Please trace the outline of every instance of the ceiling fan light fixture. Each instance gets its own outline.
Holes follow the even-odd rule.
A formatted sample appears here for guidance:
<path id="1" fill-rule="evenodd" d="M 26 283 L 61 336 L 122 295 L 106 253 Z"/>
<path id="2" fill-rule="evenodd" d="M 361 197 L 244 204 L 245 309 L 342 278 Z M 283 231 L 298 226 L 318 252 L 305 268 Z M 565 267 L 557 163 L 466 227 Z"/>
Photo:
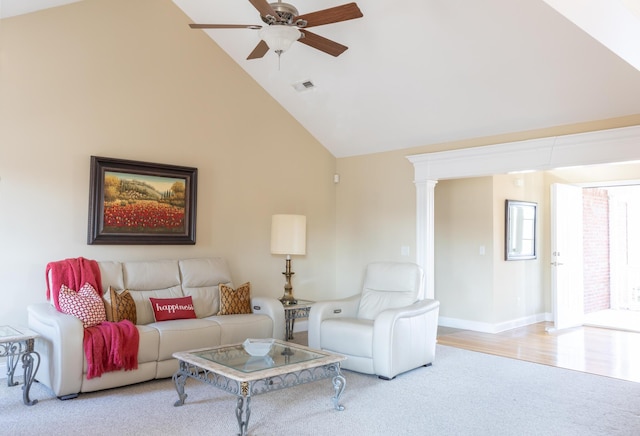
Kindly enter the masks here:
<path id="1" fill-rule="evenodd" d="M 284 52 L 289 49 L 292 44 L 301 37 L 301 32 L 295 27 L 284 25 L 273 24 L 262 28 L 259 33 L 261 39 L 274 51 L 279 54 Z"/>

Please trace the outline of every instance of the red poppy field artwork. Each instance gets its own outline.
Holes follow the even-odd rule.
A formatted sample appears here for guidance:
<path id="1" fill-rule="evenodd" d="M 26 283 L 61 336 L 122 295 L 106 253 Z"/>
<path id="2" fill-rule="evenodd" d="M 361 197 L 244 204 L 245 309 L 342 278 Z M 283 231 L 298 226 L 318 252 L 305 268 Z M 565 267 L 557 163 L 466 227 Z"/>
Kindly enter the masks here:
<path id="1" fill-rule="evenodd" d="M 195 244 L 195 227 L 197 180 L 197 168 L 91 156 L 91 181 L 89 212 L 88 244 Z"/>
<path id="2" fill-rule="evenodd" d="M 147 176 L 110 172 L 106 172 L 104 183 L 104 219 L 103 232 L 154 233 L 184 233 L 185 203 L 185 184 L 184 180 L 163 177 Z"/>

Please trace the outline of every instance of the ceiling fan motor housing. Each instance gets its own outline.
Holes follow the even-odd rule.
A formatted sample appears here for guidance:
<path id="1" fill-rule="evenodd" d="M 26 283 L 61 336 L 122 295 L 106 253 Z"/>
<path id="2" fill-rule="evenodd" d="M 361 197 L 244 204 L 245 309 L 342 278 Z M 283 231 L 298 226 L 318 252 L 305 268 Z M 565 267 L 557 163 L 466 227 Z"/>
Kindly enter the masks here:
<path id="1" fill-rule="evenodd" d="M 279 2 L 274 3 L 270 3 L 270 5 L 277 14 L 276 21 L 282 24 L 293 24 L 293 19 L 299 15 L 298 10 L 292 5 L 287 3 Z M 261 16 L 262 21 L 268 24 L 272 24 L 274 20 L 271 20 L 267 17 Z"/>

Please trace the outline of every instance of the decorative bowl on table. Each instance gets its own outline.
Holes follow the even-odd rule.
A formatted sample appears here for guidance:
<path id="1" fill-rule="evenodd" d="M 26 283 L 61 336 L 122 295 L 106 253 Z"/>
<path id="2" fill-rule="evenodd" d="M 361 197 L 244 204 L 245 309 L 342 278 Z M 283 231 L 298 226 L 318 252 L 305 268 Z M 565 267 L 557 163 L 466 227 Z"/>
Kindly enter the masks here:
<path id="1" fill-rule="evenodd" d="M 243 346 L 246 352 L 252 356 L 264 356 L 268 354 L 274 342 L 274 339 L 247 339 L 243 342 Z"/>

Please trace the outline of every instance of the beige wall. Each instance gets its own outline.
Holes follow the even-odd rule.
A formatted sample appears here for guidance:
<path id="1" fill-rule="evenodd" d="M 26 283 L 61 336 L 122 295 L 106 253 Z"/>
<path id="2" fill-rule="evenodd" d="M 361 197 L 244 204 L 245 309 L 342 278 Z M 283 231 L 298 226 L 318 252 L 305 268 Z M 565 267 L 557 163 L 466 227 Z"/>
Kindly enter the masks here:
<path id="1" fill-rule="evenodd" d="M 493 316 L 493 297 L 494 281 L 492 269 L 494 254 L 499 248 L 494 246 L 493 235 L 493 182 L 491 176 L 465 179 L 444 181 L 437 183 L 435 195 L 435 297 L 441 301 L 441 316 L 478 322 Z M 485 247 L 485 255 L 480 255 L 480 246 Z"/>
<path id="2" fill-rule="evenodd" d="M 483 138 L 336 160 L 202 32 L 188 29 L 188 20 L 170 0 L 92 0 L 0 21 L 0 282 L 3 298 L 0 313 L 1 322 L 26 322 L 25 306 L 44 299 L 44 269 L 48 261 L 80 256 L 97 259 L 152 259 L 220 255 L 228 258 L 236 282 L 251 281 L 257 295 L 282 295 L 284 259 L 269 254 L 270 215 L 274 213 L 305 213 L 308 217 L 308 255 L 293 259 L 295 295 L 318 300 L 357 293 L 365 264 L 374 260 L 415 260 L 415 192 L 412 167 L 406 155 L 640 124 L 640 115 L 611 120 Z M 91 154 L 199 167 L 197 242 L 196 246 L 86 246 L 89 164 Z M 436 252 L 437 263 L 451 267 L 461 260 L 476 269 L 485 262 L 497 264 L 503 250 L 495 239 L 497 220 L 484 205 L 471 213 L 483 215 L 468 258 Z M 492 322 L 511 316 L 514 298 L 519 313 L 528 313 L 539 306 L 539 297 L 530 297 L 526 286 L 509 295 L 508 288 L 494 292 L 506 301 L 478 316 L 479 309 L 436 288 L 437 295 L 461 306 L 448 313 Z M 480 271 L 475 278 L 485 293 L 490 293 L 497 273 Z M 499 208 L 500 199 L 492 198 L 488 186 L 482 195 L 493 208 Z M 439 202 L 456 203 L 446 199 L 444 182 L 436 188 Z M 486 243 L 487 254 L 479 261 L 478 244 Z M 274 125 L 288 135 L 268 135 Z M 339 184 L 332 183 L 335 171 L 342 176 Z M 485 232 L 494 232 L 494 240 L 486 242 Z M 408 257 L 401 254 L 402 246 L 410 248 Z M 464 209 L 465 201 L 451 206 Z M 442 311 L 457 307 L 448 303 Z M 452 191 L 452 199 L 462 195 Z"/>
<path id="3" fill-rule="evenodd" d="M 337 230 L 336 234 L 337 246 L 337 285 L 336 294 L 343 296 L 353 295 L 361 290 L 363 272 L 367 263 L 374 261 L 415 261 L 416 240 L 415 231 L 415 190 L 413 182 L 413 168 L 409 161 L 401 157 L 384 154 L 374 154 L 365 157 L 343 158 L 338 160 L 338 172 L 340 176 L 340 182 L 337 186 Z M 402 256 L 402 246 L 409 247 L 409 256 Z"/>
<path id="4" fill-rule="evenodd" d="M 299 213 L 308 215 L 308 255 L 294 258 L 294 292 L 298 297 L 317 298 L 328 289 L 335 289 L 335 219 L 336 213 L 335 158 L 211 41 L 203 32 L 188 29 L 188 18 L 169 0 L 92 0 L 2 20 L 0 30 L 0 278 L 2 297 L 0 319 L 2 323 L 26 323 L 26 305 L 45 300 L 44 270 L 49 261 L 81 256 L 101 260 L 119 260 L 223 256 L 228 259 L 236 284 L 251 280 L 255 294 L 279 297 L 283 294 L 285 258 L 269 253 L 270 218 L 273 213 Z M 89 163 L 92 155 L 198 167 L 197 244 L 193 246 L 87 246 Z M 268 134 L 276 126 L 287 135 Z"/>
<path id="5" fill-rule="evenodd" d="M 496 324 L 513 322 L 515 320 L 528 319 L 552 310 L 545 304 L 545 298 L 549 293 L 549 283 L 545 279 L 545 270 L 548 263 L 548 229 L 544 217 L 549 214 L 548 201 L 548 191 L 544 184 L 544 173 L 534 173 L 507 175 L 497 175 L 493 177 L 493 232 L 495 245 L 493 272 L 494 281 L 493 304 L 493 319 L 489 321 Z M 528 260 L 505 261 L 505 203 L 506 199 L 537 202 L 537 259 Z"/>

